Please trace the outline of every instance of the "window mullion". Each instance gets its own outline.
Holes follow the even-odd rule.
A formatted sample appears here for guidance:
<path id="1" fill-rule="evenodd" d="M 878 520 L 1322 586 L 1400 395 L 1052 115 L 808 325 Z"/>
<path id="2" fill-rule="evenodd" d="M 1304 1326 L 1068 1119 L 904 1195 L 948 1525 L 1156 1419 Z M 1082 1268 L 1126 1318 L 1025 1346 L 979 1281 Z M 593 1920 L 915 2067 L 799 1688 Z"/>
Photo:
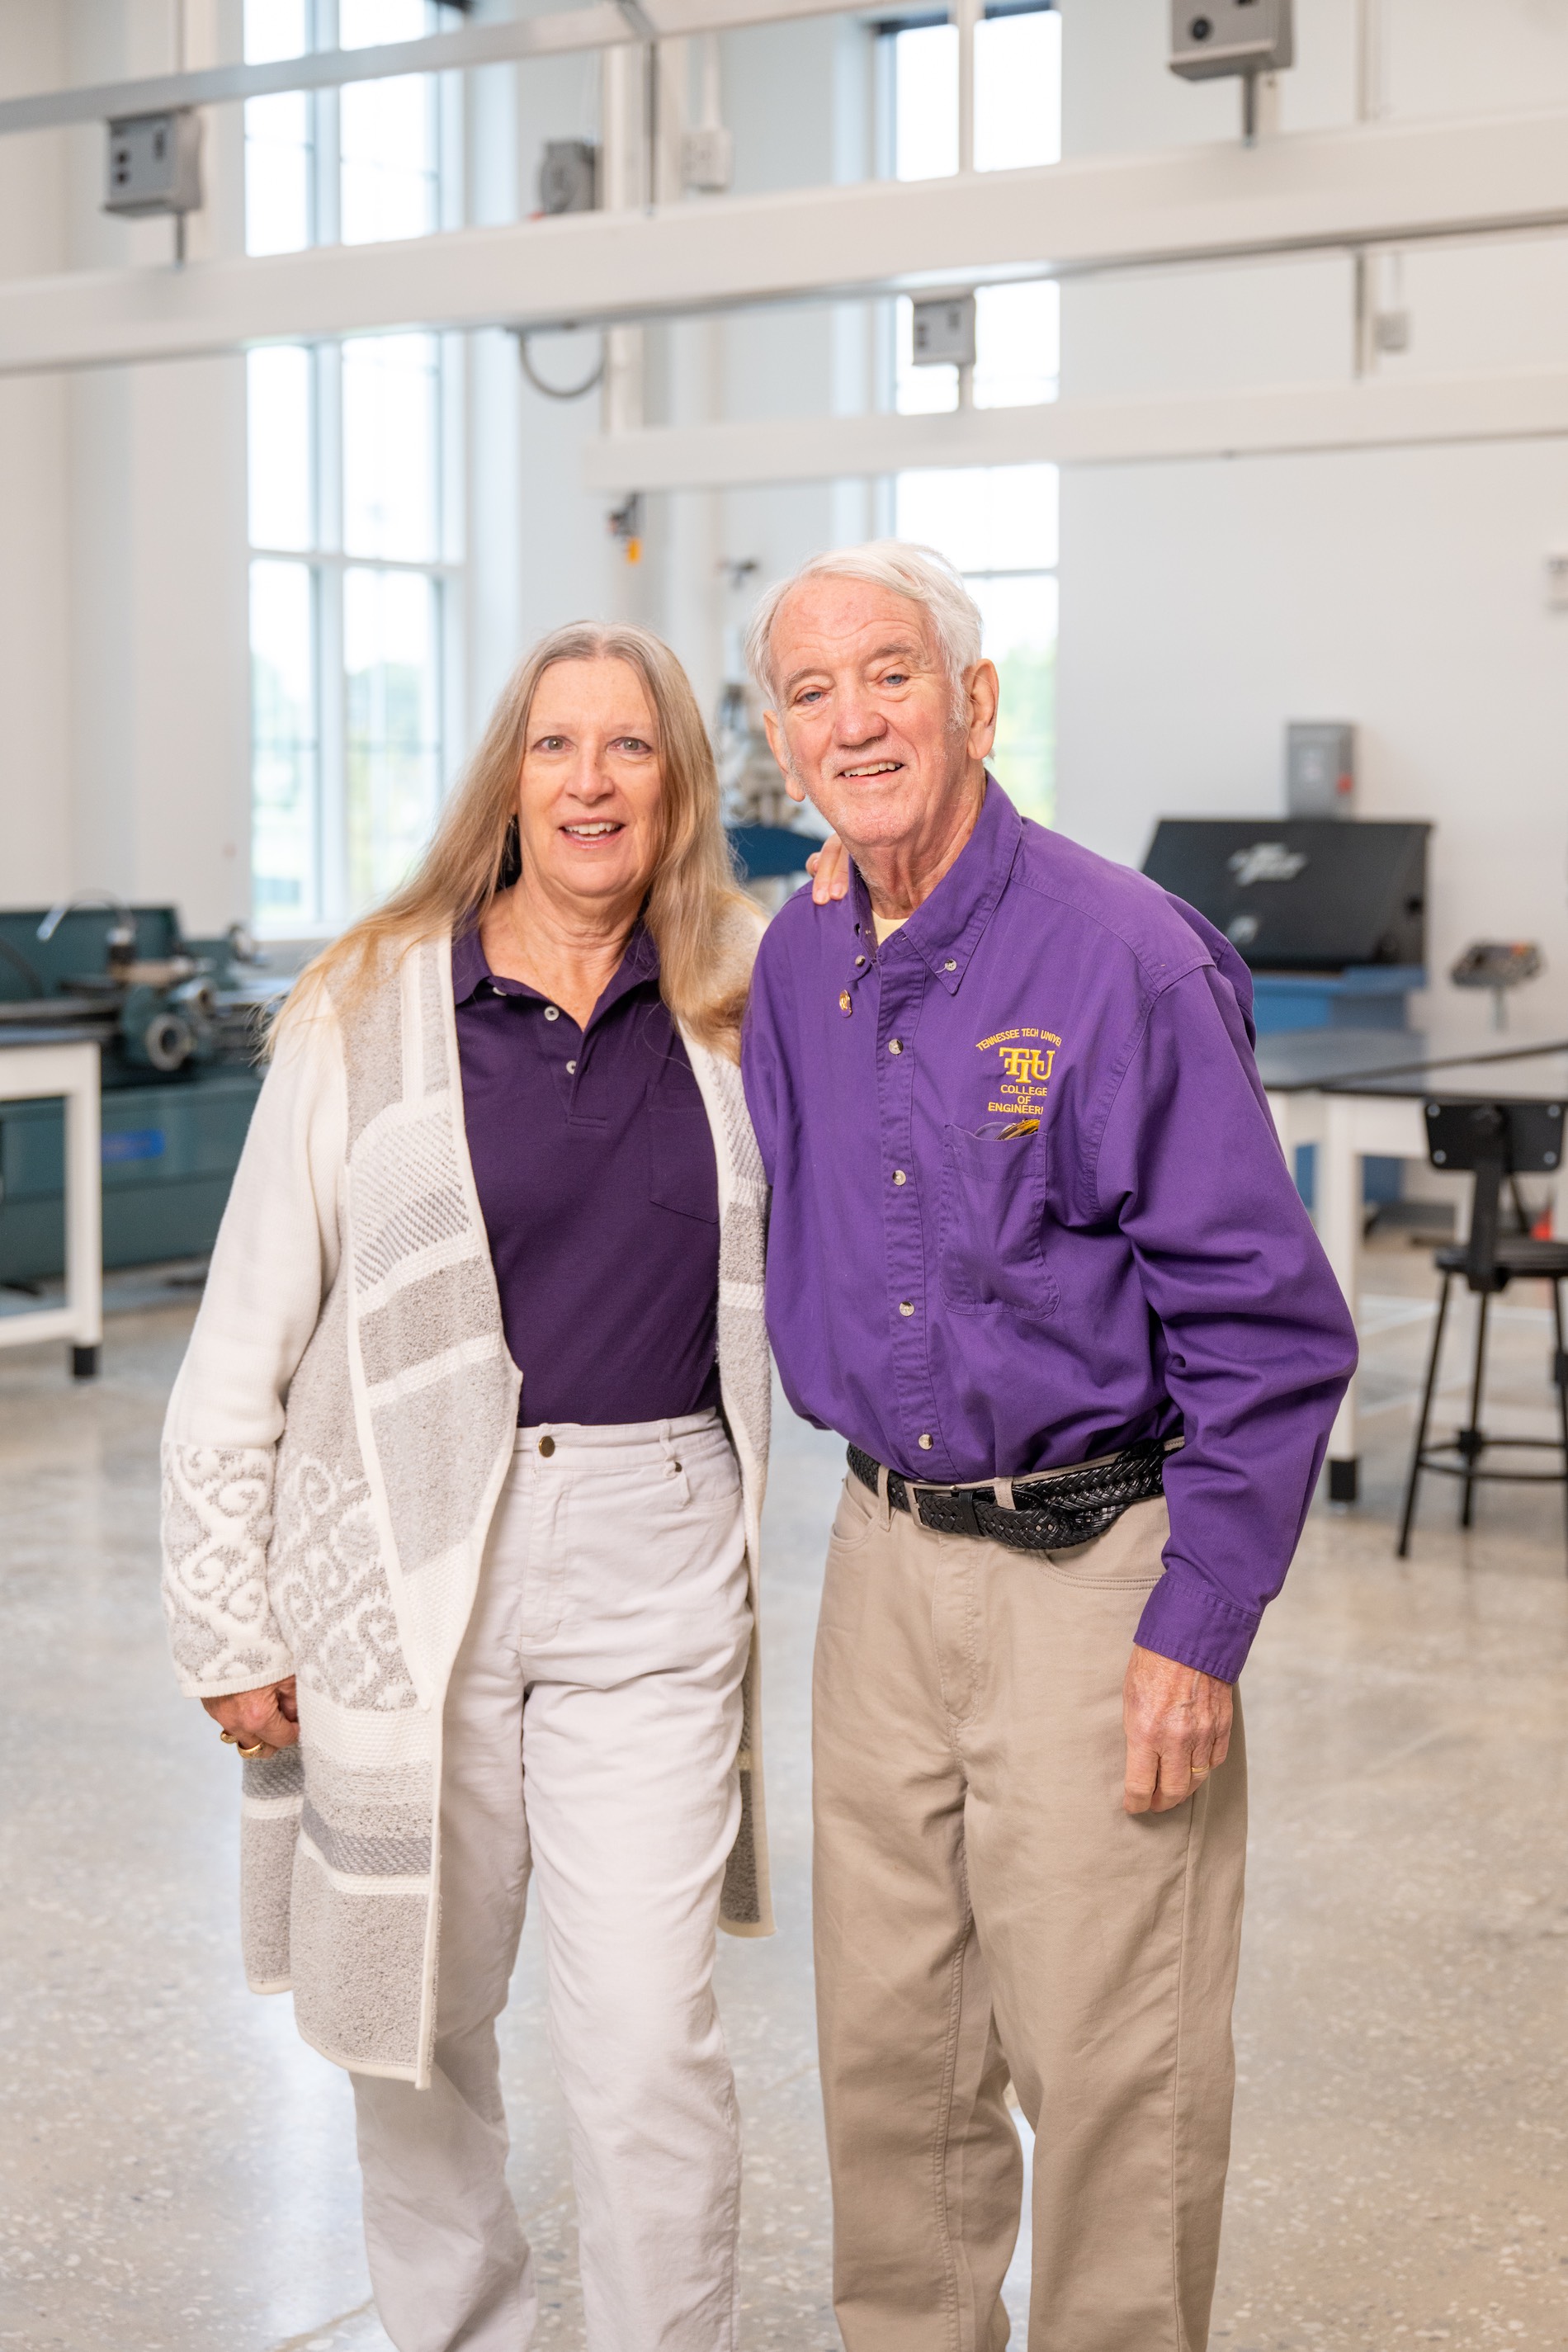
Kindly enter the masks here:
<path id="1" fill-rule="evenodd" d="M 319 834 L 323 920 L 333 929 L 341 927 L 349 914 L 346 703 L 343 655 L 343 574 L 338 566 L 317 566 L 315 572 L 321 705 L 320 721 L 321 769 Z"/>

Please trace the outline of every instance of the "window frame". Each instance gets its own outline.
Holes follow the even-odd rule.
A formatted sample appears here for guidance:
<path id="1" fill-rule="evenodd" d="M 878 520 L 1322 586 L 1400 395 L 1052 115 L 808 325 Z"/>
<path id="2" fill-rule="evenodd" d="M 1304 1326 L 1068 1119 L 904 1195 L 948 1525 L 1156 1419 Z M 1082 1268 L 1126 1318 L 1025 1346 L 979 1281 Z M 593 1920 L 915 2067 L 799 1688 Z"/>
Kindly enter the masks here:
<path id="1" fill-rule="evenodd" d="M 307 819 L 315 881 L 313 902 L 289 914 L 260 903 L 253 870 L 252 917 L 258 935 L 275 940 L 331 938 L 359 912 L 351 890 L 350 683 L 345 666 L 344 586 L 349 572 L 413 573 L 428 581 L 433 600 L 436 804 L 445 796 L 465 704 L 467 603 L 466 338 L 455 331 L 431 335 L 436 352 L 434 440 L 430 458 L 436 523 L 433 555 L 416 558 L 351 553 L 344 545 L 342 355 L 354 338 L 321 339 L 281 345 L 309 353 L 309 544 L 281 549 L 252 535 L 247 499 L 247 575 L 258 562 L 302 565 L 310 581 L 314 759 L 313 803 Z M 342 242 L 342 110 L 337 88 L 307 92 L 306 224 L 308 247 Z M 461 74 L 424 75 L 436 164 L 433 236 L 462 225 L 465 203 L 464 110 Z M 338 47 L 339 0 L 304 0 L 308 49 Z M 433 24 L 451 13 L 450 0 L 425 0 Z M 252 682 L 251 745 L 254 813 L 257 740 Z"/>

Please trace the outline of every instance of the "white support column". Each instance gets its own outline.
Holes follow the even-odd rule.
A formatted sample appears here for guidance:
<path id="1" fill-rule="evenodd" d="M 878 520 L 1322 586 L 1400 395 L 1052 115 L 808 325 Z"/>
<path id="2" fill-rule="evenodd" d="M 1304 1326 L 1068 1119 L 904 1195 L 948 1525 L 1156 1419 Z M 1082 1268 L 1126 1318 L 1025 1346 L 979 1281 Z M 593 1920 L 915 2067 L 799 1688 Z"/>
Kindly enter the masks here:
<path id="1" fill-rule="evenodd" d="M 958 149 L 960 175 L 972 175 L 975 168 L 975 36 L 983 13 L 983 0 L 957 0 L 952 12 L 959 43 L 958 105 Z M 966 410 L 973 406 L 973 365 L 961 365 L 958 370 L 958 406 Z"/>
<path id="2" fill-rule="evenodd" d="M 603 61 L 603 193 L 605 210 L 613 213 L 631 212 L 641 205 L 646 181 L 644 90 L 644 55 L 641 49 L 621 48 L 605 52 Z M 606 434 L 640 428 L 643 417 L 643 331 L 639 328 L 615 327 L 608 331 L 603 398 L 604 425 Z"/>

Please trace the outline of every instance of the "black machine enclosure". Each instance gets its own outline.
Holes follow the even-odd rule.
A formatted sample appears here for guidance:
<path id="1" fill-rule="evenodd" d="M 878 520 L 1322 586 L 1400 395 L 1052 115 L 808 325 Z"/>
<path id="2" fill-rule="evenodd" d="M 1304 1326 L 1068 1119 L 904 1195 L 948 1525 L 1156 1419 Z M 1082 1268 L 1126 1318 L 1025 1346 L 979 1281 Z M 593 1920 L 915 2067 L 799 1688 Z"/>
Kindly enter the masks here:
<path id="1" fill-rule="evenodd" d="M 1423 965 L 1426 959 L 1426 848 L 1430 827 L 1426 823 L 1322 819 L 1160 819 L 1142 868 L 1145 874 L 1203 914 L 1230 939 L 1251 968 L 1277 971 L 1337 971 L 1350 967 Z"/>

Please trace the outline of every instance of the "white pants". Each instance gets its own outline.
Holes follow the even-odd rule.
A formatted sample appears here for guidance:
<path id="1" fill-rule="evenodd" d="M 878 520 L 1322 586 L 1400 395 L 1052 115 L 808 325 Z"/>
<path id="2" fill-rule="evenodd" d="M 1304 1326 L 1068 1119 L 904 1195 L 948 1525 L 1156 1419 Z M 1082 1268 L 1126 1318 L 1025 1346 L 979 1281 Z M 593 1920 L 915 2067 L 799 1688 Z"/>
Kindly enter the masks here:
<path id="1" fill-rule="evenodd" d="M 590 2352 L 732 2352 L 736 2325 L 740 2152 L 737 2105 L 710 1983 L 722 1871 L 740 1821 L 737 1757 L 750 1622 L 739 1476 L 722 1425 L 710 1412 L 668 1423 L 521 1430 L 446 1705 L 437 2033 L 432 2086 L 354 2076 L 368 2254 L 378 2314 L 398 2352 L 526 2352 L 538 2308 L 531 2259 L 505 2180 L 508 2143 L 493 2021 L 506 2002 L 531 1874 L 538 1880 L 547 1958 L 552 2045 L 569 2119 Z"/>

